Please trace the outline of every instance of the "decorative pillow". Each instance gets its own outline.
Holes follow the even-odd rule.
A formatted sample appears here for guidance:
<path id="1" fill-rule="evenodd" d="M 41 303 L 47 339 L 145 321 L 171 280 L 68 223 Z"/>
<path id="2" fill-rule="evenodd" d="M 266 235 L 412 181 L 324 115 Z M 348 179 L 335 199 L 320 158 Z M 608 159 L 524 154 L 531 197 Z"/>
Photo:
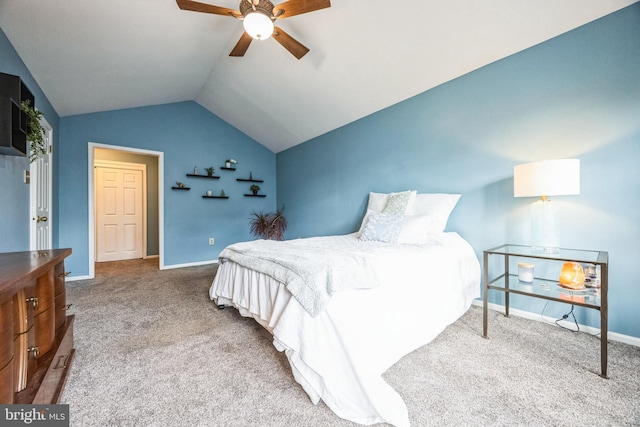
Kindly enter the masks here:
<path id="1" fill-rule="evenodd" d="M 431 241 L 430 235 L 432 226 L 432 218 L 427 215 L 405 215 L 403 223 L 398 238 L 397 243 L 408 244 L 424 244 Z"/>
<path id="2" fill-rule="evenodd" d="M 389 243 L 395 243 L 397 242 L 404 219 L 403 215 L 383 213 L 371 212 L 360 239 L 364 241 L 379 241 Z"/>
<path id="3" fill-rule="evenodd" d="M 392 193 L 388 195 L 387 200 L 382 212 L 392 214 L 399 214 L 404 215 L 406 212 L 410 202 L 412 195 L 415 200 L 416 191 L 405 191 L 407 192 L 396 193 Z"/>
<path id="4" fill-rule="evenodd" d="M 432 233 L 439 233 L 444 232 L 449 217 L 461 196 L 460 194 L 453 194 L 434 193 L 430 194 L 417 194 L 414 203 L 408 209 L 407 215 L 427 215 L 431 216 L 431 224 L 430 229 Z"/>
<path id="5" fill-rule="evenodd" d="M 398 212 L 403 214 L 411 209 L 416 196 L 416 190 L 411 190 L 409 191 L 394 193 L 378 193 L 370 192 L 369 194 L 367 210 L 362 220 L 361 225 L 355 236 L 360 238 L 364 230 L 370 213 L 373 212 L 383 212 L 385 209 L 389 199 L 397 197 L 402 200 L 403 195 L 408 194 L 408 200 L 404 211 Z M 394 213 L 392 212 L 385 212 L 386 213 Z"/>

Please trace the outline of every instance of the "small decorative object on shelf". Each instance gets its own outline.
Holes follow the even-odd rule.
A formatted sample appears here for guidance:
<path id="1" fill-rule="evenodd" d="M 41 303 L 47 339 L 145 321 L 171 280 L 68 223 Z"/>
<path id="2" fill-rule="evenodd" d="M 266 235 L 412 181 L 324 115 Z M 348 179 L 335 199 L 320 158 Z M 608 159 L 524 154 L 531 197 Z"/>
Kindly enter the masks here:
<path id="1" fill-rule="evenodd" d="M 222 197 L 226 197 L 226 195 L 224 191 L 224 189 L 222 189 L 220 195 Z"/>
<path id="2" fill-rule="evenodd" d="M 228 169 L 235 169 L 235 165 L 237 164 L 237 161 L 233 159 L 227 159 L 225 162 L 225 168 Z"/>
<path id="3" fill-rule="evenodd" d="M 214 167 L 209 167 L 205 168 L 205 170 L 207 174 L 207 176 L 212 176 L 215 170 Z"/>
<path id="4" fill-rule="evenodd" d="M 253 195 L 257 195 L 260 188 L 259 186 L 254 184 L 254 185 L 251 186 L 250 189 Z"/>
<path id="5" fill-rule="evenodd" d="M 559 282 L 561 286 L 567 288 L 577 290 L 584 288 L 584 281 L 585 277 L 584 272 L 582 267 L 579 263 L 571 261 L 566 261 L 563 266 L 559 278 Z"/>
<path id="6" fill-rule="evenodd" d="M 209 189 L 206 193 L 207 196 L 211 197 L 212 195 L 212 191 L 210 190 Z"/>
<path id="7" fill-rule="evenodd" d="M 190 188 L 185 186 L 185 184 L 181 182 L 176 182 L 176 186 L 172 186 L 171 188 L 173 189 L 180 190 L 190 190 Z"/>
<path id="8" fill-rule="evenodd" d="M 264 182 L 263 180 L 255 179 L 254 180 L 253 176 L 251 171 L 248 179 L 244 178 L 237 178 L 237 181 L 246 182 L 255 182 L 260 183 Z"/>
<path id="9" fill-rule="evenodd" d="M 197 166 L 194 166 L 193 176 L 194 175 L 198 175 L 198 171 Z"/>
<path id="10" fill-rule="evenodd" d="M 517 267 L 518 265 L 518 281 L 526 283 L 532 283 L 534 279 L 534 267 L 535 267 L 533 263 L 522 262 L 518 262 Z"/>

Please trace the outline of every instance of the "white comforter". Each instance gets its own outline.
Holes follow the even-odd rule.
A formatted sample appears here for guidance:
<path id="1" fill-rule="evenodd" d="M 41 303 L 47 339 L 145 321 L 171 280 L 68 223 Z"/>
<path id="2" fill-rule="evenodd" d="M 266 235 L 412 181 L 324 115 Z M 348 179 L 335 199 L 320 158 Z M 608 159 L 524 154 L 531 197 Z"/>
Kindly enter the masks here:
<path id="1" fill-rule="evenodd" d="M 381 260 L 372 266 L 380 285 L 370 289 L 343 290 L 334 294 L 322 312 L 313 318 L 282 284 L 263 274 L 248 271 L 234 262 L 226 262 L 221 265 L 210 289 L 210 297 L 220 303 L 236 306 L 243 315 L 253 316 L 273 333 L 275 347 L 286 354 L 290 362 L 294 376 L 315 403 L 321 399 L 340 417 L 366 425 L 385 422 L 398 426 L 409 426 L 408 410 L 402 399 L 382 378 L 382 374 L 403 356 L 427 343 L 468 310 L 473 299 L 480 295 L 480 266 L 471 246 L 456 233 L 443 233 L 424 245 L 395 245 L 383 243 L 367 244 L 367 250 Z M 317 238 L 343 249 L 363 250 L 362 242 L 352 235 Z"/>
<path id="2" fill-rule="evenodd" d="M 227 247 L 220 253 L 219 258 L 221 262 L 229 260 L 248 268 L 265 274 L 286 285 L 286 287 L 311 316 L 315 317 L 322 312 L 335 292 L 352 289 L 368 289 L 379 285 L 378 279 L 374 271 L 374 265 L 382 261 L 372 248 L 372 242 L 364 242 L 346 247 L 336 246 L 332 239 L 318 238 L 310 238 L 285 241 L 261 240 L 237 243 Z"/>

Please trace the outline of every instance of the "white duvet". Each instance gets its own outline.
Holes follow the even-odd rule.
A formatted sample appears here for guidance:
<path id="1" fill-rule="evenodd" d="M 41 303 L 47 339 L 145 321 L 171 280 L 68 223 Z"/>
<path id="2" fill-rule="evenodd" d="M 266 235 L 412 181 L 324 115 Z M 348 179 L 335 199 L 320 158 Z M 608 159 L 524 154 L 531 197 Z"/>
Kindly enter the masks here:
<path id="1" fill-rule="evenodd" d="M 442 233 L 425 245 L 401 245 L 359 241 L 354 234 L 307 239 L 311 244 L 334 245 L 341 250 L 366 251 L 379 260 L 372 267 L 380 285 L 370 289 L 347 289 L 334 293 L 322 311 L 313 318 L 288 290 L 284 284 L 265 274 L 253 271 L 231 261 L 222 262 L 210 289 L 210 296 L 219 304 L 234 305 L 244 316 L 252 316 L 273 333 L 275 347 L 287 355 L 295 378 L 316 404 L 320 398 L 340 417 L 366 425 L 384 422 L 397 426 L 409 426 L 409 417 L 403 399 L 382 379 L 382 374 L 403 356 L 431 341 L 447 326 L 467 311 L 473 299 L 480 296 L 480 265 L 470 245 L 456 233 Z"/>

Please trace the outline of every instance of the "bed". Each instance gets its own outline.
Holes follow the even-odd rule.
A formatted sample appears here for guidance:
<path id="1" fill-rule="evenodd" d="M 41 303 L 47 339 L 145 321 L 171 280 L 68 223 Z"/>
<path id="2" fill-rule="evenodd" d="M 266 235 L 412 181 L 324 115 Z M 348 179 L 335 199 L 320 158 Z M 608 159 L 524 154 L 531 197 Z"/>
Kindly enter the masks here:
<path id="1" fill-rule="evenodd" d="M 218 305 L 236 307 L 242 316 L 252 317 L 272 333 L 275 347 L 287 355 L 295 379 L 316 404 L 322 399 L 330 409 L 342 418 L 366 425 L 385 422 L 399 427 L 409 426 L 408 410 L 400 395 L 383 380 L 383 373 L 406 354 L 428 343 L 468 310 L 473 300 L 480 296 L 480 266 L 472 247 L 456 232 L 444 232 L 445 222 L 458 199 L 450 201 L 444 215 L 444 224 L 434 224 L 437 219 L 430 204 L 429 215 L 410 215 L 419 195 L 409 192 L 413 198 L 400 203 L 399 213 L 386 208 L 395 195 L 408 192 L 386 194 L 370 193 L 368 209 L 358 232 L 345 235 L 305 238 L 280 242 L 261 240 L 237 243 L 226 248 L 220 254 L 220 265 L 210 289 L 210 296 Z M 391 216 L 400 218 L 400 226 L 389 225 Z"/>

